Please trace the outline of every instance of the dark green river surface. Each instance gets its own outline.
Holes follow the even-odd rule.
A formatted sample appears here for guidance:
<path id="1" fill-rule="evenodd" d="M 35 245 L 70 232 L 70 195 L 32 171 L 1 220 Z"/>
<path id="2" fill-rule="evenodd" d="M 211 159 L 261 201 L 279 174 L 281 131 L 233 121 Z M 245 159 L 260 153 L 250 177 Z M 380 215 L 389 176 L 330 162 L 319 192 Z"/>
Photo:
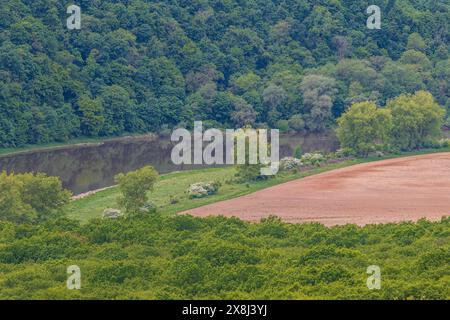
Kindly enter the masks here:
<path id="1" fill-rule="evenodd" d="M 164 173 L 195 168 L 200 166 L 174 165 L 171 160 L 171 152 L 174 144 L 170 140 L 170 136 L 156 136 L 146 135 L 137 137 L 128 137 L 110 140 L 99 143 L 58 147 L 53 149 L 35 150 L 10 155 L 0 156 L 0 171 L 4 170 L 17 173 L 28 172 L 43 172 L 49 175 L 60 177 L 65 187 L 71 190 L 74 194 L 78 194 L 114 185 L 114 176 L 119 173 L 131 171 L 147 165 L 153 165 L 160 173 Z M 317 134 L 280 135 L 280 157 L 292 156 L 295 148 L 299 145 L 303 153 L 314 151 L 332 152 L 336 150 L 339 144 L 333 132 Z"/>

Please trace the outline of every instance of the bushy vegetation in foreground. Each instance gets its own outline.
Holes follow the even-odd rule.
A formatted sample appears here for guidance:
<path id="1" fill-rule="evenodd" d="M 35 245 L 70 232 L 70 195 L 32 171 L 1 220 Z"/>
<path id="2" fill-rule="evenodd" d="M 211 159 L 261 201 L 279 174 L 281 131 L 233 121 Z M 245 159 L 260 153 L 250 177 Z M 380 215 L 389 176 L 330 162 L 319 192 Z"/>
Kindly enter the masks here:
<path id="1" fill-rule="evenodd" d="M 401 299 L 450 299 L 450 276 L 448 266 L 450 259 L 450 218 L 434 223 L 422 220 L 417 223 L 370 225 L 362 228 L 352 225 L 327 228 L 319 224 L 285 224 L 273 217 L 258 223 L 248 223 L 238 219 L 221 217 L 195 218 L 188 216 L 171 217 L 155 214 L 130 218 L 108 219 L 95 219 L 83 225 L 71 220 L 47 221 L 40 224 L 18 224 L 11 222 L 0 222 L 0 298 L 5 299 L 77 299 L 114 299 L 118 298 L 137 299 L 217 298 L 242 299 L 247 298 L 280 299 L 326 298 Z M 78 265 L 81 270 L 81 290 L 67 290 L 66 285 L 67 275 L 66 270 L 69 265 Z M 368 265 L 378 265 L 381 269 L 381 290 L 369 290 L 366 285 Z"/>
<path id="2" fill-rule="evenodd" d="M 241 299 L 305 299 L 309 298 L 420 299 L 450 299 L 450 271 L 447 266 L 450 259 L 450 218 L 443 218 L 441 222 L 427 222 L 375 225 L 361 228 L 354 225 L 328 228 L 316 223 L 297 225 L 287 224 L 274 217 L 255 223 L 249 223 L 235 218 L 213 217 L 201 219 L 183 215 L 175 216 L 169 213 L 240 195 L 296 178 L 359 162 L 372 161 L 368 158 L 344 161 L 305 171 L 284 171 L 272 179 L 243 184 L 233 182 L 225 183 L 218 192 L 203 199 L 191 199 L 185 192 L 185 185 L 200 178 L 232 178 L 234 169 L 230 167 L 177 173 L 163 176 L 156 183 L 156 172 L 149 167 L 118 177 L 119 186 L 81 200 L 72 202 L 69 215 L 78 207 L 80 220 L 67 219 L 65 201 L 52 202 L 51 199 L 69 199 L 58 179 L 37 174 L 15 175 L 0 174 L 0 249 L 0 299 Z M 369 290 L 366 285 L 368 266 L 379 265 L 382 273 L 382 290 Z M 113 219 L 87 218 L 100 215 L 103 206 L 112 203 L 122 204 L 127 215 Z M 67 268 L 74 265 L 79 266 L 81 273 L 81 290 L 66 289 Z M 149 213 L 128 205 L 132 200 L 143 205 L 150 198 L 157 207 L 156 212 Z M 25 215 L 21 212 L 32 212 L 36 215 Z"/>

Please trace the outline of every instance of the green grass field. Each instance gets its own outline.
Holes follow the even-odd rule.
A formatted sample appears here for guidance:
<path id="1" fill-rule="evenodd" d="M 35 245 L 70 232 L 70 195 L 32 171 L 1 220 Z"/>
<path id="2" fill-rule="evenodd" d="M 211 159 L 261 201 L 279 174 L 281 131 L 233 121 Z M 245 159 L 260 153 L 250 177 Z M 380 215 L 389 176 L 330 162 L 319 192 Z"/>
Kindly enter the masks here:
<path id="1" fill-rule="evenodd" d="M 241 196 L 272 186 L 285 182 L 315 174 L 363 162 L 362 160 L 347 160 L 342 162 L 328 165 L 307 171 L 296 173 L 280 173 L 275 177 L 267 180 L 250 183 L 224 183 L 234 178 L 236 171 L 234 167 L 228 167 L 194 170 L 166 174 L 161 176 L 159 181 L 155 184 L 154 191 L 149 194 L 150 200 L 156 204 L 160 213 L 171 214 L 208 204 Z M 117 207 L 116 201 L 119 194 L 119 190 L 116 186 L 89 196 L 72 202 L 68 209 L 68 216 L 85 222 L 92 218 L 101 216 L 104 209 Z M 218 193 L 204 198 L 195 199 L 191 199 L 184 193 L 190 184 L 204 181 L 221 181 L 222 185 Z M 172 203 L 175 198 L 177 203 Z"/>

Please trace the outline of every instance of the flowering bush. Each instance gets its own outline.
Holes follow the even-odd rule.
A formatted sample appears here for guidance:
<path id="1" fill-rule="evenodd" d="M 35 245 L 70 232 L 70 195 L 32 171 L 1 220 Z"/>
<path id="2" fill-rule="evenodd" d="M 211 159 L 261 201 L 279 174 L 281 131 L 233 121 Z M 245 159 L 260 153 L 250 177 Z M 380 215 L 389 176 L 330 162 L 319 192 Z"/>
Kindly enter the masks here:
<path id="1" fill-rule="evenodd" d="M 301 159 L 301 163 L 304 165 L 308 165 L 319 166 L 324 162 L 326 161 L 326 158 L 320 153 L 307 153 L 303 155 Z"/>
<path id="2" fill-rule="evenodd" d="M 214 194 L 219 190 L 220 184 L 219 182 L 197 182 L 199 183 L 191 184 L 189 187 L 186 191 L 186 192 L 190 198 L 200 198 L 208 196 Z"/>
<path id="3" fill-rule="evenodd" d="M 446 148 L 450 147 L 450 138 L 442 138 L 444 139 L 440 139 L 438 143 L 439 143 L 439 147 L 442 148 Z"/>
<path id="4" fill-rule="evenodd" d="M 301 166 L 302 164 L 300 160 L 296 158 L 292 157 L 285 157 L 280 160 L 280 169 L 284 171 L 294 170 Z"/>

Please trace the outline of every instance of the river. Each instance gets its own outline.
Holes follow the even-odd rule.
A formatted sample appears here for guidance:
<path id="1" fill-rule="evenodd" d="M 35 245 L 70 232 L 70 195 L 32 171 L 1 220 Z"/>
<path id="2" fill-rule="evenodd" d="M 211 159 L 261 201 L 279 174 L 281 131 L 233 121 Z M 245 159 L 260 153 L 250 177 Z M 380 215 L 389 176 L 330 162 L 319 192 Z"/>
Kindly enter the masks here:
<path id="1" fill-rule="evenodd" d="M 147 165 L 152 165 L 161 173 L 196 168 L 192 166 L 178 166 L 173 164 L 170 157 L 173 144 L 168 136 L 143 135 L 136 137 L 128 137 L 109 140 L 99 143 L 79 145 L 70 145 L 51 149 L 37 150 L 8 155 L 0 156 L 0 171 L 4 170 L 17 173 L 28 172 L 43 172 L 49 175 L 60 177 L 64 187 L 72 191 L 75 195 L 110 186 L 114 184 L 114 176 L 119 173 L 131 171 Z M 302 152 L 321 151 L 328 152 L 335 151 L 339 144 L 335 135 L 331 132 L 316 134 L 306 134 L 284 135 L 280 136 L 280 157 L 291 156 L 296 147 L 300 145 Z"/>

